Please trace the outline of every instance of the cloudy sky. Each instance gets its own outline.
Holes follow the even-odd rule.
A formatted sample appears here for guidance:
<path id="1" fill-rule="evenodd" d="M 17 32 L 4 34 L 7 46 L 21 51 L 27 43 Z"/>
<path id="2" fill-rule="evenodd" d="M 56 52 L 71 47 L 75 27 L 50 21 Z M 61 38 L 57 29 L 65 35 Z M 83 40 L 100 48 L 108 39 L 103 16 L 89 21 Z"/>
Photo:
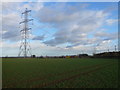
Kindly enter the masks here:
<path id="1" fill-rule="evenodd" d="M 0 45 L 0 49 L 2 49 L 2 56 L 17 56 L 19 52 L 20 40 L 21 40 L 20 35 L 20 30 L 22 29 L 22 25 L 19 25 L 19 22 L 21 22 L 23 18 L 22 19 L 21 13 L 24 12 L 25 8 L 32 10 L 32 11 L 29 18 L 33 18 L 33 26 L 30 22 L 29 25 L 32 29 L 30 33 L 30 45 L 32 49 L 32 54 L 34 54 L 38 56 L 42 55 L 46 56 L 47 55 L 71 55 L 85 53 L 91 54 L 95 52 L 94 47 L 96 47 L 96 53 L 107 51 L 112 51 L 114 50 L 114 46 L 118 44 L 118 3 L 116 2 L 63 2 L 3 2 L 2 5 L 2 12 L 0 15 L 2 17 L 1 22 L 2 20 L 2 30 L 0 30 L 0 37 L 2 34 L 2 39 L 0 42 L 2 45 L 1 47 Z"/>

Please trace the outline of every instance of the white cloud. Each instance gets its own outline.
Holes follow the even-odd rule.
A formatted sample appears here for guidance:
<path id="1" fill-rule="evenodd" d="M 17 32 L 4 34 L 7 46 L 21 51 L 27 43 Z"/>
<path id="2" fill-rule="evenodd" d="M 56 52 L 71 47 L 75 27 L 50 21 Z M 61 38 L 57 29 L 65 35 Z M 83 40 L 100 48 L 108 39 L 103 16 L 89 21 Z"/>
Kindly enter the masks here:
<path id="1" fill-rule="evenodd" d="M 32 0 L 2 0 L 2 2 L 25 2 L 30 1 Z"/>
<path id="2" fill-rule="evenodd" d="M 3 31 L 2 35 L 2 39 L 9 40 L 14 40 L 12 41 L 16 40 L 19 40 L 20 33 L 18 32 L 20 31 L 19 28 L 19 24 L 20 16 L 16 13 L 11 13 L 9 14 L 3 15 L 2 18 L 2 33 Z"/>
<path id="3" fill-rule="evenodd" d="M 2 41 L 1 44 L 2 44 L 2 48 L 12 48 L 12 49 L 20 47 L 19 46 L 19 42 L 10 43 L 8 42 Z M 4 50 L 3 49 L 3 51 L 4 51 Z"/>
<path id="4" fill-rule="evenodd" d="M 41 2 L 42 3 L 32 2 L 27 2 L 27 3 L 22 5 L 22 8 L 21 6 L 17 7 L 17 11 L 18 10 L 22 12 L 26 9 L 24 8 L 27 8 L 33 11 L 39 11 L 42 7 L 43 9 L 43 3 Z"/>
<path id="5" fill-rule="evenodd" d="M 108 33 L 104 31 L 99 31 L 97 32 L 96 32 L 94 36 L 96 37 L 103 38 L 107 40 L 111 40 L 118 39 L 118 32 Z"/>
<path id="6" fill-rule="evenodd" d="M 111 25 L 119 21 L 116 19 L 107 19 L 106 22 L 108 25 Z"/>
<path id="7" fill-rule="evenodd" d="M 65 43 L 69 43 L 74 45 L 75 44 L 84 44 L 88 42 L 87 40 L 88 40 L 87 36 L 88 36 L 90 32 L 94 31 L 102 26 L 105 22 L 106 18 L 109 14 L 110 13 L 106 13 L 102 10 L 95 11 L 82 8 L 72 7 L 74 6 L 66 5 L 64 2 L 62 6 L 62 4 L 57 4 L 52 6 L 48 6 L 41 9 L 37 14 L 37 16 L 40 21 L 41 22 L 45 23 L 49 23 L 53 25 L 53 27 L 57 28 L 59 30 L 53 35 L 54 39 L 49 40 L 44 42 L 45 44 L 54 46 Z M 72 8 L 76 9 L 73 11 L 71 11 Z M 56 8 L 51 8 L 54 7 Z"/>

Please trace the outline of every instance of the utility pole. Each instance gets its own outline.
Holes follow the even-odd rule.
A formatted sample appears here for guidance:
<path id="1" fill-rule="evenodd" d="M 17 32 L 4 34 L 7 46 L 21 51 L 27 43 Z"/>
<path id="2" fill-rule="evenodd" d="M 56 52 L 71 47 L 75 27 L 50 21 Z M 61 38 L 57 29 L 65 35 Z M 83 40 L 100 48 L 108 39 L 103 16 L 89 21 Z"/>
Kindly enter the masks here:
<path id="1" fill-rule="evenodd" d="M 21 40 L 22 38 L 21 43 L 19 48 L 19 52 L 18 56 L 20 56 L 22 53 L 25 59 L 26 56 L 27 58 L 28 52 L 31 56 L 31 50 L 30 52 L 31 48 L 29 44 L 29 33 L 31 29 L 30 27 L 29 29 L 28 22 L 33 21 L 33 19 L 29 19 L 28 16 L 31 11 L 32 10 L 28 10 L 27 7 L 24 12 L 22 14 L 24 17 L 23 21 L 19 23 L 23 25 L 23 29 L 20 31 L 21 35 Z"/>

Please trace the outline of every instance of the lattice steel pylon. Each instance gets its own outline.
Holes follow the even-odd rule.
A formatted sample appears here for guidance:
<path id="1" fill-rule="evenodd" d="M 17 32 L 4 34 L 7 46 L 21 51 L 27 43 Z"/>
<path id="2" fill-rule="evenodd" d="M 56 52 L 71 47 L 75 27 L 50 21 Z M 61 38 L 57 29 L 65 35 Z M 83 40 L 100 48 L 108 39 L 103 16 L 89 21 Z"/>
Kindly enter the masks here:
<path id="1" fill-rule="evenodd" d="M 18 57 L 22 56 L 23 55 L 25 57 L 29 56 L 27 55 L 30 54 L 31 56 L 31 49 L 29 41 L 30 41 L 29 35 L 30 37 L 30 32 L 31 28 L 29 28 L 28 23 L 28 22 L 33 21 L 33 19 L 29 19 L 28 16 L 31 11 L 32 10 L 28 10 L 26 7 L 26 9 L 22 14 L 24 17 L 23 21 L 19 23 L 23 25 L 23 29 L 20 31 L 21 35 L 21 44 L 20 44 Z"/>

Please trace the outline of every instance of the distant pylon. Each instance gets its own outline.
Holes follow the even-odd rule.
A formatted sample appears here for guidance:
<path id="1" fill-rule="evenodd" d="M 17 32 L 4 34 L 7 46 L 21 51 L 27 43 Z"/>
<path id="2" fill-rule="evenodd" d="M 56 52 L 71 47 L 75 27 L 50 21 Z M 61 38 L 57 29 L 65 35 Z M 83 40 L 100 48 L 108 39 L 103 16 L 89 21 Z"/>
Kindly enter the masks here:
<path id="1" fill-rule="evenodd" d="M 30 52 L 31 48 L 29 44 L 29 40 L 30 32 L 31 28 L 29 28 L 28 23 L 29 22 L 34 20 L 32 19 L 28 19 L 28 16 L 31 11 L 32 10 L 28 10 L 26 7 L 26 10 L 21 14 L 24 16 L 24 20 L 21 22 L 19 23 L 22 24 L 23 24 L 23 29 L 20 31 L 21 35 L 21 43 L 19 49 L 19 54 L 18 55 L 19 57 L 23 55 L 25 57 L 29 56 L 27 55 L 30 54 L 31 56 L 31 50 Z"/>
<path id="2" fill-rule="evenodd" d="M 93 51 L 93 55 L 96 54 L 96 46 L 94 44 Z"/>
<path id="3" fill-rule="evenodd" d="M 115 53 L 116 51 L 116 44 L 115 46 Z"/>

